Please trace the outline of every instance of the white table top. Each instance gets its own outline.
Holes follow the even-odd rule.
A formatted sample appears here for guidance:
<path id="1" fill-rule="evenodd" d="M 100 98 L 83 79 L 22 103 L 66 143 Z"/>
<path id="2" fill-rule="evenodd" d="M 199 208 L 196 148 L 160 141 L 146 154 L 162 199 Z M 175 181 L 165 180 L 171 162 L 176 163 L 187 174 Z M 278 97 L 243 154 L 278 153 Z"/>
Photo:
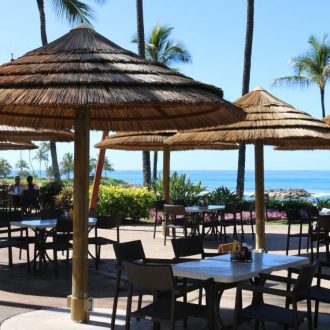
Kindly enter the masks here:
<path id="1" fill-rule="evenodd" d="M 172 266 L 174 275 L 177 276 L 196 279 L 205 280 L 209 278 L 213 278 L 215 282 L 226 283 L 231 283 L 248 279 L 256 276 L 261 273 L 270 273 L 277 270 L 286 269 L 292 266 L 297 266 L 309 263 L 308 257 L 285 256 L 281 255 L 258 253 L 253 253 L 253 260 L 250 262 L 230 262 L 230 254 L 223 255 L 205 259 L 180 263 Z"/>
<path id="2" fill-rule="evenodd" d="M 206 206 L 191 206 L 185 207 L 185 211 L 189 213 L 196 213 L 207 212 L 211 212 L 221 210 L 222 210 L 226 207 L 223 205 L 210 205 Z"/>
<path id="3" fill-rule="evenodd" d="M 42 220 L 38 219 L 35 219 L 31 220 L 15 221 L 11 222 L 11 225 L 24 228 L 41 229 L 53 228 L 56 226 L 57 220 L 58 219 L 46 219 Z M 88 224 L 89 226 L 93 226 L 96 224 L 97 218 L 93 218 L 92 217 L 88 218 Z"/>

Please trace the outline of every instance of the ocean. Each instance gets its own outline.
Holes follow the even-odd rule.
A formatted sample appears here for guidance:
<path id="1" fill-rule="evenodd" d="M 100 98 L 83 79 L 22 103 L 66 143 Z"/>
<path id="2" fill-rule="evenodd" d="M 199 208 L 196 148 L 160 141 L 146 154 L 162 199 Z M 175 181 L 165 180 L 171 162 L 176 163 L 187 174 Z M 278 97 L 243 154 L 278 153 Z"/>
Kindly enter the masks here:
<path id="1" fill-rule="evenodd" d="M 265 170 L 265 189 L 287 189 L 291 188 L 296 189 L 304 189 L 311 193 L 315 194 L 315 197 L 330 197 L 330 171 L 315 171 L 309 170 L 303 171 Z M 231 190 L 235 190 L 236 186 L 236 171 L 216 170 L 189 170 L 183 171 L 175 171 L 181 174 L 187 174 L 194 183 L 201 181 L 202 185 L 206 187 L 206 190 L 212 190 L 222 185 L 227 187 Z M 142 184 L 143 180 L 142 171 L 136 170 L 117 170 L 110 173 L 111 177 L 123 180 L 129 183 L 138 184 Z M 245 186 L 245 194 L 250 195 L 255 192 L 254 175 L 254 171 L 246 171 Z"/>

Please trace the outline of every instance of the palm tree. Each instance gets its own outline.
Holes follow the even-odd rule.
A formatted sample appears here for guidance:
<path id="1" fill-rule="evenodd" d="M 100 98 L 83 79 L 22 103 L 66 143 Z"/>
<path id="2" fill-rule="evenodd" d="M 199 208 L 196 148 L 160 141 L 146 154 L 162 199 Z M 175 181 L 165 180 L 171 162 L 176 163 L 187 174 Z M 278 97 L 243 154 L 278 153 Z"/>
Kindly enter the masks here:
<path id="1" fill-rule="evenodd" d="M 89 173 L 91 174 L 92 171 L 95 170 L 97 162 L 96 158 L 90 158 L 89 163 Z"/>
<path id="2" fill-rule="evenodd" d="M 112 165 L 107 157 L 105 157 L 103 167 L 104 172 L 105 176 L 106 179 L 107 175 L 107 171 L 112 172 L 110 171 L 114 171 L 113 164 Z"/>
<path id="3" fill-rule="evenodd" d="M 5 178 L 11 173 L 12 167 L 6 159 L 2 158 L 0 160 L 0 175 Z"/>
<path id="4" fill-rule="evenodd" d="M 244 61 L 243 74 L 242 91 L 242 95 L 243 95 L 249 92 L 250 78 L 251 65 L 252 49 L 253 40 L 254 18 L 254 0 L 247 0 L 247 14 L 246 33 L 245 42 Z M 246 145 L 241 143 L 239 148 L 238 163 L 237 178 L 236 193 L 238 197 L 242 198 L 244 194 L 245 170 L 245 163 Z"/>
<path id="5" fill-rule="evenodd" d="M 41 165 L 43 161 L 45 164 L 45 169 L 47 169 L 48 165 L 47 167 L 46 162 L 48 162 L 48 151 L 44 144 L 41 144 L 39 148 L 39 149 L 36 150 L 36 154 L 35 155 L 33 158 L 33 160 L 35 160 L 39 161 L 39 176 L 41 179 Z"/>
<path id="6" fill-rule="evenodd" d="M 28 170 L 29 169 L 29 165 L 28 164 L 25 160 L 21 159 L 17 161 L 15 165 L 15 168 L 19 169 L 19 175 L 22 176 L 23 176 L 24 172 L 24 170 Z"/>
<path id="7" fill-rule="evenodd" d="M 65 153 L 63 156 L 61 164 L 61 170 L 63 174 L 67 175 L 67 179 L 70 179 L 70 175 L 74 168 L 74 161 L 73 154 L 68 152 L 69 153 Z"/>
<path id="8" fill-rule="evenodd" d="M 52 0 L 51 2 L 56 13 L 60 17 L 65 17 L 67 21 L 71 23 L 82 22 L 90 23 L 90 19 L 93 18 L 93 12 L 90 6 L 81 1 L 77 0 Z M 47 44 L 46 22 L 44 6 L 44 0 L 36 0 L 38 8 L 40 19 L 40 28 L 42 44 L 43 46 Z M 50 144 L 50 148 L 52 160 L 52 164 L 54 173 L 55 180 L 61 180 L 57 157 L 56 143 L 51 141 Z M 93 0 L 96 2 L 101 4 L 106 0 Z"/>
<path id="9" fill-rule="evenodd" d="M 137 37 L 138 53 L 141 57 L 145 58 L 145 49 L 144 30 L 143 9 L 143 0 L 136 0 L 137 18 Z M 142 151 L 143 173 L 143 184 L 146 186 L 150 186 L 151 182 L 150 156 L 150 152 L 146 151 Z"/>
<path id="10" fill-rule="evenodd" d="M 288 86 L 294 86 L 307 87 L 312 84 L 316 84 L 319 88 L 320 92 L 321 100 L 322 117 L 325 118 L 325 110 L 324 97 L 327 80 L 329 76 L 327 68 L 330 62 L 330 46 L 327 42 L 327 34 L 324 34 L 322 40 L 317 39 L 315 36 L 311 36 L 308 41 L 310 48 L 303 54 L 293 58 L 290 63 L 294 70 L 294 75 L 278 78 L 273 81 L 273 85 L 281 85 L 285 84 Z"/>
<path id="11" fill-rule="evenodd" d="M 181 44 L 170 39 L 171 34 L 174 28 L 172 27 L 162 26 L 159 22 L 153 29 L 148 40 L 145 43 L 145 58 L 148 60 L 156 61 L 165 65 L 169 67 L 175 63 L 187 63 L 191 62 L 191 56 L 188 50 Z M 154 153 L 153 175 L 153 179 L 156 180 L 157 178 L 157 166 L 158 154 L 156 150 Z M 137 39 L 133 39 L 133 42 L 137 43 Z"/>

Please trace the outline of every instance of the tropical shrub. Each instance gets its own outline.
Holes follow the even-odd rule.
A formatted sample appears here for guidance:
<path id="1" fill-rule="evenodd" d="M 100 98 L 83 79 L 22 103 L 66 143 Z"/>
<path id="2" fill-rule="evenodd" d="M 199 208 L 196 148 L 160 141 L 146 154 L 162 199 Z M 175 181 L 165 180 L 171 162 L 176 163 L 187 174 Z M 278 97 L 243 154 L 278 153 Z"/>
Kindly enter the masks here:
<path id="1" fill-rule="evenodd" d="M 185 205 L 191 205 L 196 204 L 198 200 L 201 193 L 206 190 L 207 187 L 202 186 L 201 182 L 199 181 L 195 184 L 191 182 L 190 178 L 185 174 L 179 174 L 175 171 L 170 178 L 170 195 L 169 197 L 171 202 L 180 201 L 184 202 Z M 156 194 L 157 199 L 163 199 L 163 179 L 164 178 L 160 177 L 156 180 L 152 181 L 151 185 Z"/>
<path id="2" fill-rule="evenodd" d="M 55 203 L 54 197 L 60 193 L 64 186 L 65 185 L 61 182 L 57 181 L 53 181 L 46 183 L 40 187 L 39 194 L 39 198 L 41 206 L 45 208 L 50 208 L 54 207 L 54 201 Z"/>
<path id="3" fill-rule="evenodd" d="M 70 212 L 73 208 L 73 188 L 69 186 L 64 186 L 66 187 L 63 187 L 59 194 L 54 197 L 54 205 L 56 209 L 59 209 Z"/>
<path id="4" fill-rule="evenodd" d="M 147 218 L 149 214 L 148 210 L 153 206 L 156 199 L 155 193 L 146 189 L 148 188 L 132 187 L 127 188 L 122 186 L 100 186 L 96 208 L 96 214 L 100 216 L 121 215 L 126 218 L 129 218 L 133 220 L 138 220 L 142 218 Z"/>
<path id="5" fill-rule="evenodd" d="M 316 199 L 317 207 L 320 211 L 323 208 L 329 208 L 330 210 L 330 199 Z"/>
<path id="6" fill-rule="evenodd" d="M 287 200 L 283 200 L 282 205 L 283 203 L 283 209 L 285 210 L 289 210 L 287 209 L 293 210 L 303 208 L 311 205 L 309 201 L 305 199 L 289 199 Z"/>
<path id="7" fill-rule="evenodd" d="M 267 209 L 282 210 L 283 210 L 283 201 L 282 201 L 278 199 L 273 198 L 269 198 L 269 199 L 265 201 L 266 207 Z"/>
<path id="8" fill-rule="evenodd" d="M 239 199 L 235 192 L 231 191 L 228 188 L 224 186 L 220 186 L 213 191 L 209 193 L 208 198 L 210 204 L 213 204 L 224 205 L 231 202 L 235 202 L 239 200 Z"/>

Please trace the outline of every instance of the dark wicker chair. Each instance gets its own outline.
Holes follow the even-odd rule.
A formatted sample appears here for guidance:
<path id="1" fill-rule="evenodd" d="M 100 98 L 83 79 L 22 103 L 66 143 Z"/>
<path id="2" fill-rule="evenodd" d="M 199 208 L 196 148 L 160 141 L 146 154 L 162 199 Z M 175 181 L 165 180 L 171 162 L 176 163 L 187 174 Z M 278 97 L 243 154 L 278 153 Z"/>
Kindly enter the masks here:
<path id="1" fill-rule="evenodd" d="M 317 259 L 319 259 L 319 253 L 320 243 L 324 243 L 326 247 L 326 255 L 328 263 L 330 260 L 330 256 L 329 249 L 330 239 L 329 235 L 330 231 L 330 216 L 318 216 L 317 219 L 316 229 L 313 234 L 313 240 L 315 239 L 317 243 Z M 312 251 L 312 259 L 313 257 L 313 249 Z"/>
<path id="2" fill-rule="evenodd" d="M 11 221 L 17 221 L 21 220 L 21 212 L 17 211 L 10 211 L 8 212 L 0 211 L 0 249 L 7 248 L 8 250 L 8 259 L 9 267 L 11 268 L 13 267 L 12 248 L 17 248 L 26 250 L 27 258 L 27 262 L 28 270 L 30 270 L 29 243 L 28 228 L 21 229 L 23 228 L 11 228 Z M 13 233 L 20 233 L 20 236 L 12 236 Z"/>
<path id="3" fill-rule="evenodd" d="M 318 263 L 314 263 L 301 267 L 296 281 L 291 278 L 278 276 L 261 274 L 259 280 L 262 282 L 269 280 L 276 282 L 293 284 L 293 288 L 289 287 L 286 290 L 262 286 L 257 284 L 239 284 L 237 287 L 233 329 L 237 329 L 239 323 L 248 319 L 256 319 L 256 330 L 260 321 L 267 322 L 273 322 L 283 326 L 298 329 L 300 324 L 307 318 L 309 330 L 313 330 L 311 311 L 311 300 L 309 294 L 314 275 L 317 269 Z M 286 299 L 286 306 L 292 305 L 292 309 L 266 303 L 263 302 L 263 294 L 280 296 Z M 242 291 L 253 291 L 254 297 L 251 304 L 242 309 Z M 298 310 L 297 303 L 303 300 L 307 300 L 307 312 Z"/>
<path id="4" fill-rule="evenodd" d="M 255 208 L 255 202 L 253 201 L 247 202 L 249 201 L 243 201 L 245 202 L 240 202 L 238 205 L 238 210 L 240 214 L 240 218 L 242 222 L 243 225 L 250 225 L 251 229 L 252 237 L 253 241 L 255 238 L 254 229 L 254 225 L 255 221 L 253 217 L 253 212 Z M 243 212 L 249 212 L 249 219 L 247 220 L 243 220 Z"/>
<path id="5" fill-rule="evenodd" d="M 163 212 L 164 210 L 164 206 L 166 202 L 165 200 L 157 200 L 155 203 L 155 213 L 154 230 L 153 237 L 154 239 L 156 235 L 156 231 L 158 222 L 158 216 L 159 212 Z"/>
<path id="6" fill-rule="evenodd" d="M 175 323 L 177 320 L 186 319 L 190 316 L 203 318 L 208 320 L 208 314 L 206 306 L 199 305 L 185 302 L 180 302 L 176 300 L 178 294 L 182 294 L 182 287 L 178 288 L 170 265 L 148 265 L 124 262 L 124 267 L 127 273 L 127 277 L 129 285 L 128 297 L 126 315 L 126 324 L 125 329 L 129 330 L 131 316 L 141 319 L 147 319 L 153 321 L 155 325 L 165 324 L 169 325 L 171 329 L 175 329 Z M 131 311 L 132 307 L 132 297 L 135 287 L 141 287 L 153 293 L 153 301 L 142 308 L 140 304 L 134 312 Z M 170 292 L 170 297 L 167 295 L 163 298 L 160 293 L 165 291 Z"/>
<path id="7" fill-rule="evenodd" d="M 330 304 L 330 288 L 322 286 L 323 280 L 330 281 L 330 277 L 329 273 L 323 272 L 324 268 L 330 268 L 330 263 L 321 261 L 320 260 L 318 270 L 315 276 L 317 279 L 317 283 L 311 287 L 309 294 L 311 300 L 315 301 L 314 320 L 314 328 L 318 328 L 318 320 L 319 302 L 323 303 Z M 289 268 L 288 273 L 288 278 L 291 279 L 293 273 L 299 273 L 300 268 Z"/>
<path id="8" fill-rule="evenodd" d="M 58 276 L 58 265 L 57 252 L 61 251 L 62 252 L 66 252 L 66 267 L 68 270 L 69 260 L 69 250 L 72 249 L 72 242 L 71 244 L 73 229 L 73 221 L 69 220 L 62 219 L 58 219 L 55 228 L 49 233 L 52 237 L 52 241 L 48 242 L 42 242 L 43 246 L 40 246 L 39 249 L 48 250 L 53 250 L 54 263 L 55 269 L 55 275 Z M 34 261 L 35 259 L 34 266 L 34 270 L 36 267 L 37 256 L 35 253 Z"/>
<path id="9" fill-rule="evenodd" d="M 101 251 L 101 247 L 104 245 L 108 245 L 116 243 L 119 243 L 120 239 L 120 226 L 122 221 L 122 217 L 117 215 L 118 216 L 101 216 L 97 217 L 97 221 L 96 224 L 90 231 L 94 230 L 95 236 L 88 238 L 88 244 L 95 245 L 95 266 L 97 270 L 100 261 Z M 116 240 L 114 240 L 104 237 L 98 235 L 98 230 L 109 230 L 116 229 Z"/>
<path id="10" fill-rule="evenodd" d="M 172 260 L 160 259 L 154 259 L 146 258 L 142 244 L 141 240 L 136 240 L 128 242 L 121 243 L 117 243 L 113 245 L 117 263 L 116 266 L 116 280 L 114 298 L 112 311 L 111 324 L 111 329 L 114 329 L 115 325 L 116 314 L 121 281 L 124 270 L 123 266 L 123 262 L 128 261 L 130 262 L 135 261 L 139 261 L 143 263 L 149 263 L 147 262 L 158 263 L 168 263 Z M 142 296 L 145 292 L 141 291 L 139 294 L 139 307 L 142 302 Z"/>

